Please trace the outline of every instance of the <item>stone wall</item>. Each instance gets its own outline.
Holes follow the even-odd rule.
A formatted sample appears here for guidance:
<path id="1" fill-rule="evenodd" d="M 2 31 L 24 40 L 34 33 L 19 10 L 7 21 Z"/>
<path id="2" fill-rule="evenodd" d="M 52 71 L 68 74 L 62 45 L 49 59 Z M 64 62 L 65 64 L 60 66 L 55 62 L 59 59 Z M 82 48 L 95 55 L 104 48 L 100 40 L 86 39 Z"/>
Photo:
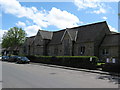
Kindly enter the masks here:
<path id="1" fill-rule="evenodd" d="M 75 44 L 74 49 L 74 55 L 77 56 L 94 56 L 94 43 L 92 42 L 80 42 L 82 43 Z M 85 47 L 85 51 L 83 55 L 81 52 L 81 47 Z"/>
<path id="2" fill-rule="evenodd" d="M 69 36 L 67 31 L 62 39 L 62 51 L 64 56 L 72 56 L 72 50 L 73 46 L 72 45 L 72 41 L 70 37 L 70 34 Z"/>
<path id="3" fill-rule="evenodd" d="M 101 47 L 99 52 L 99 56 L 101 57 L 98 57 L 102 60 L 105 60 L 105 62 L 107 58 L 111 59 L 109 58 L 114 57 L 118 60 L 119 56 L 118 52 L 119 54 L 119 47 L 117 46 L 107 46 L 105 47 Z M 108 49 L 108 54 L 103 54 L 103 49 Z"/>
<path id="4" fill-rule="evenodd" d="M 63 56 L 63 53 L 62 44 L 57 44 L 55 45 L 49 45 L 48 50 L 48 56 Z"/>
<path id="5" fill-rule="evenodd" d="M 1 43 L 0 44 L 0 55 L 2 51 Z"/>

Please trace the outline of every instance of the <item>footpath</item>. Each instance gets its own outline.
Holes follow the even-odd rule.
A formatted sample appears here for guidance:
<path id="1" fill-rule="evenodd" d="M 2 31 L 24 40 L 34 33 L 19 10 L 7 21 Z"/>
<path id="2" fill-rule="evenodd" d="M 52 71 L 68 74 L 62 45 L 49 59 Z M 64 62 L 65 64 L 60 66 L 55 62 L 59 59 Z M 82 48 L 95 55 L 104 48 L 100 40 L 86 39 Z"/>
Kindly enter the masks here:
<path id="1" fill-rule="evenodd" d="M 87 72 L 94 73 L 102 74 L 115 76 L 120 77 L 120 73 L 113 73 L 107 72 L 100 70 L 92 70 L 88 69 L 76 68 L 63 66 L 55 65 L 48 64 L 38 63 L 34 63 L 32 62 L 29 64 L 40 65 L 52 67 L 59 68 L 72 70 L 81 71 Z"/>

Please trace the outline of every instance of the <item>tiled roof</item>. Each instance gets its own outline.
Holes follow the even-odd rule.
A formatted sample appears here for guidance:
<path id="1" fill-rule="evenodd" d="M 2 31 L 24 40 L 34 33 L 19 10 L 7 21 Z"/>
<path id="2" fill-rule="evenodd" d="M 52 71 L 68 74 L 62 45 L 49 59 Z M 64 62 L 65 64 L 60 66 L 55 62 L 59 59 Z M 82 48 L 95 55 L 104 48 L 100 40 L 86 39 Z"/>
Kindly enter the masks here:
<path id="1" fill-rule="evenodd" d="M 106 33 L 109 33 L 109 28 L 107 26 L 106 22 L 100 22 L 98 23 L 91 24 L 87 25 L 81 26 L 78 28 L 74 28 L 78 30 L 78 33 L 76 43 L 84 42 L 88 42 L 95 41 L 98 35 L 103 33 L 101 33 L 103 29 L 104 30 L 105 30 Z"/>
<path id="2" fill-rule="evenodd" d="M 61 42 L 62 37 L 64 36 L 64 32 L 67 31 L 69 33 L 70 37 L 73 41 L 76 41 L 76 43 L 85 42 L 95 41 L 96 37 L 100 34 L 103 34 L 101 33 L 103 29 L 104 30 L 105 30 L 106 33 L 109 33 L 110 31 L 108 27 L 106 22 L 104 21 L 105 22 L 101 22 L 90 24 L 77 27 L 69 28 L 58 31 L 54 31 L 54 32 L 49 31 L 39 30 L 38 33 L 40 33 L 43 39 L 47 39 L 51 40 L 50 43 L 51 44 L 60 44 Z M 33 41 L 35 37 L 35 36 L 31 37 L 30 37 L 28 41 L 29 43 L 32 42 L 33 42 Z"/>
<path id="3" fill-rule="evenodd" d="M 110 34 L 106 36 L 101 46 L 115 46 L 118 45 L 116 46 L 120 45 L 120 33 L 115 33 L 117 34 Z"/>
<path id="4" fill-rule="evenodd" d="M 68 32 L 73 41 L 75 41 L 77 36 L 78 30 L 76 29 L 72 29 L 70 28 L 66 30 L 68 31 Z"/>
<path id="5" fill-rule="evenodd" d="M 52 39 L 53 32 L 50 31 L 40 30 L 39 31 L 43 39 Z"/>
<path id="6" fill-rule="evenodd" d="M 65 31 L 66 30 L 59 30 L 61 31 L 57 31 L 53 32 L 53 36 L 50 42 L 50 44 L 57 44 L 61 43 L 61 39 Z"/>
<path id="7" fill-rule="evenodd" d="M 26 40 L 26 44 L 31 45 L 33 43 L 35 36 L 30 36 L 32 37 L 27 37 Z"/>

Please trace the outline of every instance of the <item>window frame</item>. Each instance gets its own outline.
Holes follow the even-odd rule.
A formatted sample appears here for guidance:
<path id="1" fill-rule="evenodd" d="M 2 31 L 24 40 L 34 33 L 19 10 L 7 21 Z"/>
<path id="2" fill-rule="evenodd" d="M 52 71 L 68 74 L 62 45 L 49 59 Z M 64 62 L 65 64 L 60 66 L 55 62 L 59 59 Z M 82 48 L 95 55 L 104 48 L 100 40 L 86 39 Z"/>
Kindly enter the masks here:
<path id="1" fill-rule="evenodd" d="M 109 49 L 108 48 L 104 48 L 103 50 L 102 48 L 102 55 L 109 55 Z"/>

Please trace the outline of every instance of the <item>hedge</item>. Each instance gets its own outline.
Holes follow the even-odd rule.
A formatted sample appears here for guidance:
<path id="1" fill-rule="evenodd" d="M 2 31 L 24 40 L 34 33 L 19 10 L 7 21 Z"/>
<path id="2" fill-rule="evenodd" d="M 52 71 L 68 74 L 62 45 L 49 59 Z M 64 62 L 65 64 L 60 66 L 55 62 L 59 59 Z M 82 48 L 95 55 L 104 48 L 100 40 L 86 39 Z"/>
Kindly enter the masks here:
<path id="1" fill-rule="evenodd" d="M 104 64 L 102 69 L 104 70 L 102 71 L 113 72 L 120 73 L 119 67 L 120 69 L 120 63 L 115 64 L 113 63 L 107 63 L 105 64 Z"/>
<path id="2" fill-rule="evenodd" d="M 94 68 L 95 70 L 98 59 L 97 57 L 93 56 L 26 56 L 31 60 L 31 62 L 41 63 L 50 64 L 59 65 L 66 66 L 75 67 L 79 68 L 77 67 L 90 69 L 92 68 L 93 69 Z M 90 58 L 92 57 L 92 61 L 90 61 Z"/>

